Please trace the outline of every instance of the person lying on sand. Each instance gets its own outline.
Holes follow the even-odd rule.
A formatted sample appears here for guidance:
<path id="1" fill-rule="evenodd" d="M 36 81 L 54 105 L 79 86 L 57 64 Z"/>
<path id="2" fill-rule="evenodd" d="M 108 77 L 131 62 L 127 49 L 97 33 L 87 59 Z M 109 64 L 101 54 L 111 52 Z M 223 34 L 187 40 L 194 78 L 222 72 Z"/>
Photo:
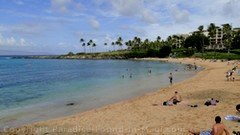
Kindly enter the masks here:
<path id="1" fill-rule="evenodd" d="M 220 116 L 216 116 L 215 119 L 216 125 L 215 123 L 212 127 L 212 130 L 210 130 L 198 132 L 191 131 L 189 130 L 190 133 L 194 135 L 223 135 L 225 133 L 226 135 L 230 135 L 230 134 L 226 127 L 222 122 L 221 124 L 221 118 Z"/>

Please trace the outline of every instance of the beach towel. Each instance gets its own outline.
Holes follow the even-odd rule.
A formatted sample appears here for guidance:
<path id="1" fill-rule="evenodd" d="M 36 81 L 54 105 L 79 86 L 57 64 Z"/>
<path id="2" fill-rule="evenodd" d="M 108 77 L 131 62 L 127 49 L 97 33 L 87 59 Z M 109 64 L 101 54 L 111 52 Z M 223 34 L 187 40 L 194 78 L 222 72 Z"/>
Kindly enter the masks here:
<path id="1" fill-rule="evenodd" d="M 240 122 L 240 117 L 232 115 L 229 115 L 225 116 L 225 119 L 231 121 L 236 121 Z"/>
<path id="2" fill-rule="evenodd" d="M 206 130 L 208 131 L 202 131 L 201 130 L 200 135 L 211 135 L 211 130 Z"/>

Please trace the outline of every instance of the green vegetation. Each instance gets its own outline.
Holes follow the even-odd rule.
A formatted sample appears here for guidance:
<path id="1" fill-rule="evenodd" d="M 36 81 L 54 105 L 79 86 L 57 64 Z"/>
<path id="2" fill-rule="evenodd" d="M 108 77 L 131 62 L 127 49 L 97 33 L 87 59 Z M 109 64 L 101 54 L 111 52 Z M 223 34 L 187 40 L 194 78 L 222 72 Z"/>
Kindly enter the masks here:
<path id="1" fill-rule="evenodd" d="M 203 54 L 203 55 L 199 53 L 195 53 L 194 56 L 196 57 L 200 57 L 206 59 L 222 59 L 233 60 L 240 59 L 240 55 L 233 53 L 228 53 L 214 52 L 207 52 Z"/>
<path id="2" fill-rule="evenodd" d="M 106 52 L 97 53 L 96 50 L 97 44 L 92 40 L 86 41 L 82 37 L 80 40 L 81 45 L 83 48 L 84 52 L 80 53 L 74 54 L 70 52 L 66 55 L 62 55 L 57 58 L 78 59 L 126 59 L 131 58 L 154 57 L 159 57 L 161 58 L 170 56 L 173 57 L 198 57 L 206 59 L 240 59 L 240 29 L 233 29 L 231 25 L 227 24 L 223 24 L 221 29 L 223 34 L 222 35 L 221 44 L 225 47 L 220 49 L 216 47 L 219 46 L 219 42 L 214 39 L 220 27 L 216 26 L 214 23 L 210 23 L 206 31 L 203 25 L 199 26 L 197 30 L 190 35 L 174 35 L 168 36 L 167 40 L 162 40 L 160 36 L 157 36 L 155 40 L 152 41 L 148 39 L 142 39 L 138 37 L 134 37 L 132 40 L 124 41 L 122 37 L 118 37 L 115 42 L 108 43 L 104 43 L 104 46 L 108 46 L 108 48 L 112 48 L 112 51 L 106 50 Z M 128 48 L 127 49 L 123 49 L 124 46 Z M 208 47 L 211 46 L 211 49 Z"/>

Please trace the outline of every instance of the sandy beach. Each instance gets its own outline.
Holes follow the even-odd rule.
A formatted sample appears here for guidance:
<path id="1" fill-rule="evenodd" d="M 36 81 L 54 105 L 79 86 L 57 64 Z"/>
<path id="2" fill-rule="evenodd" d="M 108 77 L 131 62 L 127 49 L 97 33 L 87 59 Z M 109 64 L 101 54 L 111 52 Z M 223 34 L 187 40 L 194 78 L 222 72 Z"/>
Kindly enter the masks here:
<path id="1" fill-rule="evenodd" d="M 235 82 L 230 81 L 226 81 L 225 75 L 226 71 L 232 68 L 232 64 L 227 65 L 227 62 L 211 62 L 208 60 L 205 61 L 198 59 L 183 58 L 185 59 L 150 59 L 153 60 L 164 60 L 172 62 L 179 62 L 191 64 L 196 63 L 196 65 L 206 68 L 193 77 L 167 87 L 160 89 L 155 92 L 146 94 L 143 96 L 113 104 L 82 113 L 69 116 L 31 124 L 25 125 L 16 129 L 9 129 L 1 133 L 0 134 L 78 134 L 91 134 L 89 135 L 97 134 L 104 135 L 108 134 L 125 135 L 131 134 L 144 135 L 148 134 L 151 135 L 188 135 L 188 129 L 198 130 L 197 131 L 210 129 L 214 123 L 214 118 L 218 115 L 222 117 L 222 121 L 229 129 L 231 133 L 233 130 L 240 131 L 240 123 L 224 120 L 225 115 L 239 115 L 236 111 L 235 106 L 240 103 L 240 76 L 235 76 L 236 78 Z M 180 104 L 172 106 L 162 106 L 162 103 L 170 98 L 174 93 L 174 91 L 178 91 L 184 100 Z M 216 106 L 205 106 L 204 102 L 210 98 L 214 98 L 220 101 Z M 190 107 L 187 105 L 198 105 L 198 107 Z"/>

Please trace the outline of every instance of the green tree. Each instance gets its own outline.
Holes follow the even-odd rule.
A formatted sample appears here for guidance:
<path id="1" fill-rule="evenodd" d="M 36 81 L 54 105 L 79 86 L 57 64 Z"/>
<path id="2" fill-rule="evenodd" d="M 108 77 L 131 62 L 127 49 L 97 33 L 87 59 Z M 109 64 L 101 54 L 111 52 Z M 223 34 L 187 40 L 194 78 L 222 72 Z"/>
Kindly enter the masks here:
<path id="1" fill-rule="evenodd" d="M 224 24 L 222 25 L 223 27 L 223 42 L 227 49 L 228 49 L 228 53 L 230 53 L 231 45 L 232 47 L 233 37 L 232 26 L 228 24 Z"/>
<path id="2" fill-rule="evenodd" d="M 234 31 L 233 36 L 234 34 L 233 38 L 232 47 L 234 49 L 240 49 L 240 30 L 236 31 Z"/>
<path id="3" fill-rule="evenodd" d="M 176 48 L 180 48 L 179 36 L 177 35 L 173 35 L 172 38 L 172 43 Z"/>
<path id="4" fill-rule="evenodd" d="M 66 55 L 71 56 L 75 55 L 74 54 L 73 52 L 70 52 Z"/>
<path id="5" fill-rule="evenodd" d="M 121 37 L 119 37 L 116 42 L 116 43 L 122 50 L 122 46 L 123 44 L 122 43 L 123 41 Z"/>
<path id="6" fill-rule="evenodd" d="M 208 38 L 206 36 L 195 33 L 195 34 L 192 35 L 186 38 L 184 45 L 185 48 L 190 48 L 188 47 L 192 48 L 196 48 L 198 52 L 199 50 L 199 52 L 201 51 L 203 46 L 202 45 L 202 41 L 203 39 L 205 43 L 208 43 Z"/>
<path id="7" fill-rule="evenodd" d="M 204 36 L 206 35 L 203 34 L 204 26 L 202 25 L 201 24 L 198 28 L 198 32 L 201 37 L 202 37 L 201 44 L 202 48 L 201 46 L 202 50 L 202 56 L 204 52 Z"/>
<path id="8" fill-rule="evenodd" d="M 161 37 L 159 36 L 157 36 L 157 42 L 160 42 L 161 41 Z"/>
<path id="9" fill-rule="evenodd" d="M 214 48 L 215 51 L 216 47 L 216 41 L 213 40 L 216 34 L 216 25 L 214 23 L 210 23 L 210 25 L 209 25 L 207 30 L 208 32 L 208 34 L 210 38 L 210 46 L 211 44 Z"/>

